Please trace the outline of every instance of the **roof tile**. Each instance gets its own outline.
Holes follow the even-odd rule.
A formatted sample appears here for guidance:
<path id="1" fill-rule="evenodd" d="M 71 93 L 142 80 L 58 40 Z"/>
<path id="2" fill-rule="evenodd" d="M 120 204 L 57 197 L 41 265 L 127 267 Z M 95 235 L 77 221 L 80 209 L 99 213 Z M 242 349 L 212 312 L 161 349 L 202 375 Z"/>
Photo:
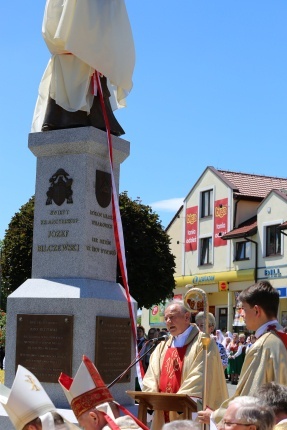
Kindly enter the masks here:
<path id="1" fill-rule="evenodd" d="M 253 235 L 256 233 L 257 229 L 257 216 L 253 216 L 253 217 L 247 220 L 242 223 L 236 228 L 230 231 L 224 235 L 223 234 L 222 239 L 226 240 L 230 239 L 239 238 L 247 236 Z"/>
<path id="2" fill-rule="evenodd" d="M 238 194 L 243 196 L 264 198 L 272 189 L 281 190 L 287 190 L 287 178 L 282 178 L 266 176 L 244 173 L 234 172 L 221 170 L 217 170 L 223 177 L 233 183 L 235 187 L 239 190 Z"/>

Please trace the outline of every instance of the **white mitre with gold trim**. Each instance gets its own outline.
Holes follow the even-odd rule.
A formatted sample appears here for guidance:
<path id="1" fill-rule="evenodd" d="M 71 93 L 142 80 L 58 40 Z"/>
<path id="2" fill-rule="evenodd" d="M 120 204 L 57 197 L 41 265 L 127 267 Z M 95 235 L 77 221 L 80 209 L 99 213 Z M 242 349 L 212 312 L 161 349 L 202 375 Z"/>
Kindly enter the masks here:
<path id="1" fill-rule="evenodd" d="M 59 413 L 41 384 L 34 374 L 22 366 L 18 365 L 16 375 L 11 389 L 0 383 L 0 401 L 8 415 L 16 430 L 22 430 L 25 425 L 38 417 L 39 417 L 42 423 L 42 430 L 55 430 L 54 419 L 51 412 Z M 70 423 L 66 422 L 67 426 L 66 428 L 73 429 L 77 429 L 79 428 Z"/>

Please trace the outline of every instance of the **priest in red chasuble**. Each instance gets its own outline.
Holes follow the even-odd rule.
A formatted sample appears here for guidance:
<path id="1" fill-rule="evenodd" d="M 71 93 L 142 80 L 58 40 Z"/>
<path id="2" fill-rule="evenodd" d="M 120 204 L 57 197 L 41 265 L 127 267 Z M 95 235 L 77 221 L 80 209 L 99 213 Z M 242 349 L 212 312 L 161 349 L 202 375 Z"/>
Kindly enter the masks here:
<path id="1" fill-rule="evenodd" d="M 202 398 L 203 382 L 203 348 L 201 340 L 202 334 L 195 324 L 190 324 L 190 312 L 185 309 L 183 302 L 175 301 L 166 306 L 165 317 L 166 325 L 171 335 L 168 340 L 159 344 L 151 356 L 149 367 L 143 381 L 143 391 L 150 392 L 162 392 L 183 394 L 187 394 L 193 397 L 197 397 Z M 228 393 L 226 383 L 219 353 L 215 341 L 211 340 L 208 350 L 207 399 L 207 405 L 211 408 L 217 408 L 228 397 Z M 180 415 L 175 412 L 164 413 L 163 411 L 155 411 L 155 415 L 153 421 L 153 429 L 160 429 L 166 420 L 180 419 Z"/>

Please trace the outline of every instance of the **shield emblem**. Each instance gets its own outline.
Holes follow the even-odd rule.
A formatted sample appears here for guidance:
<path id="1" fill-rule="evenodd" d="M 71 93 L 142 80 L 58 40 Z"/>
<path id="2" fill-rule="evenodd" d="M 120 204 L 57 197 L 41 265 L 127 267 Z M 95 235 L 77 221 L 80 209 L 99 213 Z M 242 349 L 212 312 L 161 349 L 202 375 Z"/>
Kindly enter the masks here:
<path id="1" fill-rule="evenodd" d="M 67 190 L 66 184 L 61 177 L 59 180 L 55 185 L 54 183 L 53 192 L 53 201 L 57 204 L 55 205 L 61 206 L 64 202 L 66 198 L 66 188 Z"/>
<path id="2" fill-rule="evenodd" d="M 103 208 L 104 208 L 108 207 L 111 201 L 112 187 L 111 178 L 111 174 L 100 170 L 96 170 L 96 181 L 95 192 L 97 201 L 99 205 Z"/>

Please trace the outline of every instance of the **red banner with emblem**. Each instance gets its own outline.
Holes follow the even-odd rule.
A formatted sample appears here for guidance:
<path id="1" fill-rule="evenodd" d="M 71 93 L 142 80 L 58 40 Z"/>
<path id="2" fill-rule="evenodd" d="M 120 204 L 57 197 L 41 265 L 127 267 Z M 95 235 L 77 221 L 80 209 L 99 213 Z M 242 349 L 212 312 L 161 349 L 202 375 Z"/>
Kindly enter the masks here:
<path id="1" fill-rule="evenodd" d="M 185 240 L 185 252 L 193 251 L 197 250 L 197 245 L 198 227 L 197 229 L 198 223 L 198 206 L 194 206 L 186 209 L 186 219 Z"/>
<path id="2" fill-rule="evenodd" d="M 227 241 L 222 239 L 221 237 L 227 232 L 228 212 L 228 198 L 226 198 L 215 201 L 214 206 L 214 247 L 225 246 L 227 243 Z"/>

